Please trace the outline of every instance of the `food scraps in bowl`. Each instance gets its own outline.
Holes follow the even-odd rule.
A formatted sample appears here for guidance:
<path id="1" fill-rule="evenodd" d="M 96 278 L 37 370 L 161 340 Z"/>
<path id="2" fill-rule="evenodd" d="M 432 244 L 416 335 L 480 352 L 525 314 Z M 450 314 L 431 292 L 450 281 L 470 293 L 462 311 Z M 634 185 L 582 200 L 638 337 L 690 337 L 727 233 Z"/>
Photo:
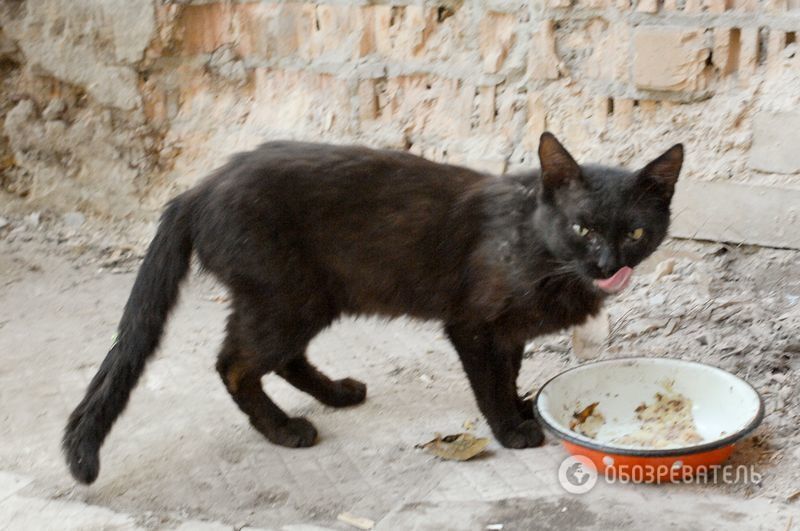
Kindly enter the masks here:
<path id="1" fill-rule="evenodd" d="M 570 421 L 569 428 L 574 431 L 594 439 L 596 438 L 599 430 L 605 423 L 605 417 L 597 409 L 599 402 L 594 402 L 587 406 L 580 411 L 576 411 L 573 415 L 573 419 Z"/>
<path id="2" fill-rule="evenodd" d="M 703 437 L 699 434 L 692 415 L 692 401 L 679 393 L 666 393 L 656 392 L 652 404 L 642 403 L 634 409 L 635 416 L 641 424 L 628 433 L 615 437 L 609 442 L 629 447 L 648 448 L 668 448 L 678 445 L 683 446 L 703 442 Z M 579 412 L 574 413 L 569 426 L 571 430 L 593 439 L 597 439 L 597 434 L 605 422 L 605 417 L 599 409 L 599 402 L 594 402 Z"/>

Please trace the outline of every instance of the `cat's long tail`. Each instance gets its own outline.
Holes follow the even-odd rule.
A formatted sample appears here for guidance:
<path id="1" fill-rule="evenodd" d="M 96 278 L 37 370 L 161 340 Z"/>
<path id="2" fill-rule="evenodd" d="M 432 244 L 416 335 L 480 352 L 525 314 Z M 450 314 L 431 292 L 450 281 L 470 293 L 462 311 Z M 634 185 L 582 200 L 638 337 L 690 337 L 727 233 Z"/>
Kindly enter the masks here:
<path id="1" fill-rule="evenodd" d="M 169 313 L 177 300 L 180 284 L 189 270 L 192 246 L 187 199 L 183 195 L 172 201 L 163 213 L 157 232 L 148 249 L 125 307 L 118 329 L 117 338 L 88 387 L 85 397 L 71 414 L 63 436 L 62 446 L 72 474 L 79 482 L 91 484 L 99 474 L 99 449 L 115 421 L 125 408 L 132 390 L 143 372 L 147 360 L 157 348 Z"/>

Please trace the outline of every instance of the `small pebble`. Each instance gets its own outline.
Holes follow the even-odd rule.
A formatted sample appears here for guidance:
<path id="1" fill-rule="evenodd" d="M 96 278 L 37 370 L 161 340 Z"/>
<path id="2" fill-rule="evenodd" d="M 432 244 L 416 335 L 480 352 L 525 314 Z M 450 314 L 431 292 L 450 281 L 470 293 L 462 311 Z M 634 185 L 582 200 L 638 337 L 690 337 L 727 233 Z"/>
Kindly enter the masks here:
<path id="1" fill-rule="evenodd" d="M 669 258 L 664 260 L 657 265 L 654 272 L 654 279 L 658 280 L 665 276 L 672 274 L 675 268 L 676 262 L 675 258 Z"/>
<path id="2" fill-rule="evenodd" d="M 35 228 L 39 226 L 41 220 L 41 216 L 40 212 L 35 212 L 30 214 L 24 218 L 25 223 L 32 228 Z"/>
<path id="3" fill-rule="evenodd" d="M 67 226 L 73 228 L 79 227 L 84 224 L 85 220 L 85 216 L 79 212 L 69 212 L 64 215 L 62 219 L 63 223 Z"/>

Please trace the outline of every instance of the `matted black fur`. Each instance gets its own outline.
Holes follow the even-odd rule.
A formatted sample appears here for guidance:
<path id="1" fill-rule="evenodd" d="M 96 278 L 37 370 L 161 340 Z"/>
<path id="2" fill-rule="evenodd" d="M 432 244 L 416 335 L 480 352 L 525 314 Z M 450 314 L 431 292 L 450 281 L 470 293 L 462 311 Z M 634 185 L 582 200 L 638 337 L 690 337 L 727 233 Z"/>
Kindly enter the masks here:
<path id="1" fill-rule="evenodd" d="M 593 282 L 625 266 L 633 267 L 654 251 L 665 236 L 669 221 L 669 206 L 684 155 L 678 144 L 642 169 L 634 172 L 602 166 L 579 166 L 551 133 L 543 134 L 539 149 L 541 170 L 499 178 L 460 167 L 435 163 L 406 153 L 296 142 L 270 142 L 251 152 L 238 155 L 196 187 L 171 201 L 140 269 L 119 325 L 118 337 L 65 428 L 63 447 L 73 476 L 83 483 L 93 483 L 99 473 L 99 449 L 157 346 L 194 250 L 204 268 L 229 288 L 233 303 L 217 368 L 230 394 L 257 430 L 274 443 L 295 448 L 313 445 L 318 432 L 305 418 L 290 418 L 263 392 L 260 379 L 271 371 L 324 403 L 338 408 L 363 402 L 367 386 L 353 379 L 332 381 L 309 363 L 304 354 L 309 341 L 341 315 L 374 314 L 440 320 L 458 353 L 481 410 L 498 441 L 508 448 L 538 447 L 544 438 L 528 402 L 520 398 L 516 387 L 525 341 L 581 322 L 599 310 L 605 295 Z"/>

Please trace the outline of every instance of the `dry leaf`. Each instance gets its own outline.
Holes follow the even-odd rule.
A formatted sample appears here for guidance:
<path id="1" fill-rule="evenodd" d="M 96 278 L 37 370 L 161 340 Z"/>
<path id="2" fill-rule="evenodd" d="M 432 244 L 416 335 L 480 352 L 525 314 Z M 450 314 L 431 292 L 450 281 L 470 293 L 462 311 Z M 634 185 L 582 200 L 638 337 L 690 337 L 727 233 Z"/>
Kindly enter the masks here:
<path id="1" fill-rule="evenodd" d="M 447 460 L 466 461 L 476 456 L 484 451 L 490 442 L 489 438 L 477 438 L 468 433 L 463 433 L 459 434 L 449 435 L 443 437 L 437 433 L 436 438 L 426 443 L 417 446 L 417 448 L 421 448 L 434 455 Z"/>

